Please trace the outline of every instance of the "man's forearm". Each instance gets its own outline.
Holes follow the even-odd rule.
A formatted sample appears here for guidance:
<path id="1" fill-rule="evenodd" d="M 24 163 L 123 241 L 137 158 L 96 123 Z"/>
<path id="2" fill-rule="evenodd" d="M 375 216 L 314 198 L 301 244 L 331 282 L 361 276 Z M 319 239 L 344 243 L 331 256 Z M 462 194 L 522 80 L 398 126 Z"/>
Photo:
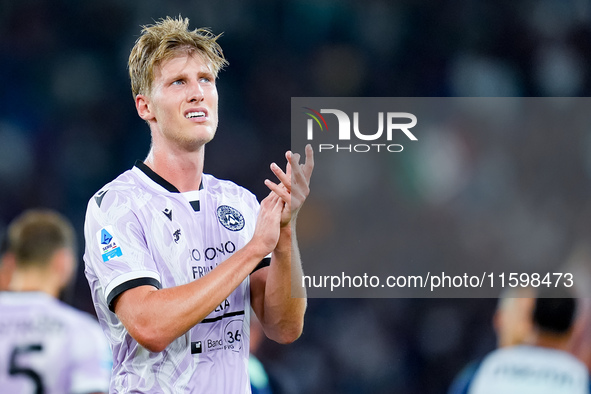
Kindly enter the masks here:
<path id="1" fill-rule="evenodd" d="M 120 319 L 131 335 L 139 343 L 151 351 L 157 352 L 161 351 L 173 341 L 203 319 L 217 306 L 227 298 L 252 270 L 264 255 L 254 252 L 247 246 L 219 265 L 207 275 L 193 282 L 180 286 L 159 290 L 145 286 L 128 290 L 119 296 L 115 303 L 115 311 Z"/>
<path id="2" fill-rule="evenodd" d="M 259 317 L 265 329 L 267 336 L 276 341 L 282 343 L 292 342 L 300 336 L 303 329 L 304 315 L 307 303 L 305 290 L 302 286 L 302 269 L 299 251 L 295 234 L 295 222 L 290 226 L 282 228 L 277 246 L 273 252 L 271 264 L 268 270 L 264 299 L 263 316 Z"/>
<path id="3" fill-rule="evenodd" d="M 203 319 L 238 287 L 251 273 L 259 262 L 276 247 L 279 236 L 279 226 L 283 204 L 277 195 L 271 194 L 262 201 L 254 233 L 251 239 L 246 245 L 216 267 L 205 276 L 184 285 L 158 290 L 151 286 L 140 286 L 123 292 L 114 303 L 115 312 L 132 337 L 143 346 L 152 351 L 161 351 L 173 341 Z"/>

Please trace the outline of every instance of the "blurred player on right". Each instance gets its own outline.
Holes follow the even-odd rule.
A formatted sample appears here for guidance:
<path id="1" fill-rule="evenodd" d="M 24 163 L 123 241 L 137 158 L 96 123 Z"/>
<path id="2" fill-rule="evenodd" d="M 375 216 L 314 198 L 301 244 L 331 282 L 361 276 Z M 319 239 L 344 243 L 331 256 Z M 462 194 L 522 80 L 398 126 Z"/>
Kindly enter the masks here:
<path id="1" fill-rule="evenodd" d="M 536 298 L 532 315 L 532 331 L 522 344 L 502 347 L 492 352 L 480 363 L 471 380 L 466 380 L 464 387 L 454 387 L 453 394 L 566 394 L 589 394 L 589 375 L 586 365 L 567 351 L 573 330 L 577 306 L 577 300 L 564 294 L 553 293 L 561 298 L 544 298 L 542 293 Z"/>

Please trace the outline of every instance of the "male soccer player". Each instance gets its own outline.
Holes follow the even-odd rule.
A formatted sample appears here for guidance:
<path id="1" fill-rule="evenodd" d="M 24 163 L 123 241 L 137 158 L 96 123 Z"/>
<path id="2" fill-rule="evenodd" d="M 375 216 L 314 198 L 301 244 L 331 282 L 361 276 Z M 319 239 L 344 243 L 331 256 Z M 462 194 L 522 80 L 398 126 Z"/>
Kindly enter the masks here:
<path id="1" fill-rule="evenodd" d="M 69 222 L 56 212 L 45 210 L 32 210 L 26 212 L 12 222 L 8 230 L 8 249 L 4 257 L 4 265 L 13 267 L 7 291 L 0 292 L 0 393 L 95 393 L 108 391 L 111 365 L 109 346 L 97 322 L 90 316 L 56 299 L 75 273 L 74 232 Z"/>
<path id="2" fill-rule="evenodd" d="M 497 307 L 493 317 L 493 324 L 497 339 L 498 348 L 519 345 L 523 344 L 531 334 L 532 330 L 532 319 L 531 317 L 535 300 L 534 288 L 507 288 L 498 300 Z M 471 361 L 455 378 L 448 391 L 448 394 L 455 394 L 464 393 L 468 386 L 471 382 L 482 360 Z"/>
<path id="3" fill-rule="evenodd" d="M 99 319 L 111 343 L 114 359 L 111 393 L 250 393 L 248 370 L 250 305 L 259 318 L 268 337 L 281 343 L 290 343 L 301 335 L 306 302 L 304 290 L 301 297 L 291 298 L 291 280 L 302 276 L 295 232 L 295 218 L 309 191 L 309 182 L 313 166 L 313 154 L 310 146 L 306 147 L 306 162 L 300 166 L 299 155 L 288 152 L 286 172 L 273 163 L 271 169 L 281 182 L 264 181 L 271 191 L 261 203 L 246 189 L 203 173 L 205 145 L 214 137 L 218 121 L 218 96 L 215 82 L 218 71 L 226 62 L 215 36 L 206 29 L 189 30 L 187 19 L 167 18 L 144 28 L 130 54 L 129 67 L 132 89 L 138 114 L 150 127 L 152 142 L 147 158 L 102 188 L 89 202 L 85 226 L 86 248 L 86 273 Z"/>
<path id="4" fill-rule="evenodd" d="M 532 330 L 532 315 L 535 302 L 535 293 L 533 288 L 527 287 L 525 288 L 510 288 L 505 291 L 502 298 L 499 299 L 497 309 L 493 317 L 493 323 L 497 339 L 498 348 L 518 345 L 522 344 L 531 334 Z"/>
<path id="5" fill-rule="evenodd" d="M 471 378 L 464 381 L 462 386 L 457 385 L 451 393 L 484 394 L 530 394 L 589 394 L 589 380 L 587 368 L 582 362 L 566 351 L 571 337 L 576 310 L 576 299 L 567 297 L 557 298 L 544 298 L 540 294 L 536 299 L 531 316 L 532 326 L 531 332 L 522 344 L 500 348 L 487 355 L 474 372 Z"/>

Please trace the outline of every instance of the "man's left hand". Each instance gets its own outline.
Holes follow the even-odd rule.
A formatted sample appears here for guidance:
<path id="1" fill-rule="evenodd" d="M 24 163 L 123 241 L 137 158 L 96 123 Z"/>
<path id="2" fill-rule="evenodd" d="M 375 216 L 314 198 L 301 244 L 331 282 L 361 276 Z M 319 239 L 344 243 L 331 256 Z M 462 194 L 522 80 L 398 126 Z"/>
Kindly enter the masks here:
<path id="1" fill-rule="evenodd" d="M 310 191 L 309 186 L 314 165 L 313 148 L 308 144 L 305 149 L 306 159 L 304 163 L 300 164 L 300 155 L 290 151 L 286 152 L 287 163 L 285 172 L 275 163 L 271 163 L 271 169 L 280 181 L 280 185 L 269 180 L 265 180 L 265 184 L 283 200 L 285 205 L 282 212 L 281 223 L 282 227 L 288 225 L 292 220 L 296 218 L 299 211 Z"/>

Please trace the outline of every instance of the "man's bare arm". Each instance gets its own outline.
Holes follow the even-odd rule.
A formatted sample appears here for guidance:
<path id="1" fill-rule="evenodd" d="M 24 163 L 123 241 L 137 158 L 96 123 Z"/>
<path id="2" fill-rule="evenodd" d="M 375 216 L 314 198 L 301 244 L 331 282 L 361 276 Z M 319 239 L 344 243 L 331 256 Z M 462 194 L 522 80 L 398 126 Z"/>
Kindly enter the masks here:
<path id="1" fill-rule="evenodd" d="M 262 201 L 257 223 L 253 237 L 249 243 L 206 275 L 194 281 L 184 285 L 158 290 L 151 286 L 141 286 L 125 291 L 114 301 L 114 311 L 133 338 L 141 345 L 150 351 L 157 352 L 164 350 L 169 344 L 202 320 L 231 294 L 269 252 L 274 249 L 278 241 L 281 213 L 284 203 L 276 194 L 272 193 Z"/>
<path id="2" fill-rule="evenodd" d="M 291 343 L 301 335 L 307 302 L 305 288 L 303 288 L 301 279 L 303 274 L 296 234 L 296 221 L 298 213 L 309 193 L 309 184 L 314 164 L 312 147 L 308 145 L 306 149 L 306 160 L 304 164 L 299 163 L 300 155 L 287 152 L 286 157 L 288 161 L 285 173 L 276 164 L 270 167 L 281 182 L 279 185 L 266 180 L 266 185 L 286 203 L 282 213 L 280 235 L 277 245 L 273 252 L 270 266 L 260 270 L 251 275 L 251 304 L 260 321 L 267 336 L 280 343 Z M 292 298 L 292 289 L 298 293 Z"/>

